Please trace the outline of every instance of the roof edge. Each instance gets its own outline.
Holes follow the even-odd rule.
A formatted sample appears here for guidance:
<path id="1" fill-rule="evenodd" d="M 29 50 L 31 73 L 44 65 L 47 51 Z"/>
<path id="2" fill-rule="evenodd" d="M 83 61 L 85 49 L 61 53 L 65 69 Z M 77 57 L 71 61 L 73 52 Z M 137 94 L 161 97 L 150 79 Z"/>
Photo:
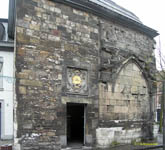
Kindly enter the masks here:
<path id="1" fill-rule="evenodd" d="M 97 16 L 102 17 L 105 19 L 110 20 L 114 20 L 120 24 L 131 28 L 145 34 L 150 37 L 153 38 L 159 35 L 158 31 L 155 30 L 143 24 L 133 20 L 125 16 L 118 13 L 95 4 L 88 1 L 80 0 L 79 1 L 75 0 L 51 0 L 51 1 L 63 4 L 65 4 L 72 7 L 80 10 L 85 11 L 92 13 Z"/>
<path id="2" fill-rule="evenodd" d="M 0 18 L 0 22 L 3 23 L 8 23 L 8 19 L 4 18 Z"/>

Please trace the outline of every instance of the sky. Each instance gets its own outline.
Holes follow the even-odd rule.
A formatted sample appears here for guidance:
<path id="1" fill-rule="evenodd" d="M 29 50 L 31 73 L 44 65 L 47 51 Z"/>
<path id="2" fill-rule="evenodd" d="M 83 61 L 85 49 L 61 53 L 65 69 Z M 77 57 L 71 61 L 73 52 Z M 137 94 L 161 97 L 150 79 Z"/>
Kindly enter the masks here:
<path id="1" fill-rule="evenodd" d="M 8 5 L 9 1 L 7 0 L 1 0 L 0 5 L 0 18 L 8 18 Z"/>
<path id="2" fill-rule="evenodd" d="M 160 35 L 156 38 L 157 44 L 156 48 L 157 47 L 161 47 L 162 53 L 164 49 L 164 55 L 165 53 L 165 24 L 164 17 L 165 1 L 163 0 L 113 0 L 114 2 L 123 7 L 129 10 L 135 14 L 143 23 L 144 24 L 158 31 Z M 8 0 L 2 0 L 0 3 L 0 18 L 8 18 Z M 162 46 L 159 46 L 159 39 L 160 37 L 161 45 Z"/>
<path id="3" fill-rule="evenodd" d="M 113 0 L 114 2 L 123 7 L 129 10 L 135 14 L 142 22 L 144 24 L 156 30 L 157 30 L 160 35 L 155 38 L 156 42 L 157 42 L 156 46 L 155 55 L 156 53 L 157 63 L 157 69 L 161 70 L 160 69 L 159 62 L 158 50 L 156 49 L 160 48 L 164 56 L 165 56 L 165 23 L 164 19 L 165 1 L 163 0 Z"/>

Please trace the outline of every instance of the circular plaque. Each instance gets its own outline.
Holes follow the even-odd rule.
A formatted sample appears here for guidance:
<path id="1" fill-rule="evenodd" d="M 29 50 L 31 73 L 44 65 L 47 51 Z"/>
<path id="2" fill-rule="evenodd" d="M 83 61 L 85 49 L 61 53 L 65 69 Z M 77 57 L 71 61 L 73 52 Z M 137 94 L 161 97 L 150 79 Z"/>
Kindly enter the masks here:
<path id="1" fill-rule="evenodd" d="M 76 85 L 80 85 L 82 82 L 81 77 L 77 75 L 74 75 L 72 78 L 72 83 Z"/>

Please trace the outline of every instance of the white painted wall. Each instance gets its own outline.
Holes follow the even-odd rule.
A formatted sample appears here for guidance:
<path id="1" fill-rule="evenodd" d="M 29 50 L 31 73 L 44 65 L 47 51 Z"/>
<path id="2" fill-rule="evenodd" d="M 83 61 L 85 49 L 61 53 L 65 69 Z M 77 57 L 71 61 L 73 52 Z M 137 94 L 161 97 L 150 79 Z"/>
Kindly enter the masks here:
<path id="1" fill-rule="evenodd" d="M 0 100 L 2 107 L 2 119 L 1 132 L 2 130 L 1 137 L 3 139 L 12 139 L 13 137 L 13 86 L 14 82 L 13 73 L 13 60 L 14 54 L 15 53 L 11 52 L 0 51 L 0 57 L 3 57 L 3 90 L 0 91 Z"/>
<path id="2" fill-rule="evenodd" d="M 142 133 L 140 128 L 136 128 L 127 130 L 123 130 L 122 127 L 113 127 L 111 128 L 100 128 L 96 129 L 96 136 L 97 142 L 97 146 L 101 148 L 108 148 L 113 142 L 117 142 L 121 144 L 126 143 L 130 143 L 134 141 L 135 140 L 136 142 L 140 141 L 140 139 L 142 135 Z"/>

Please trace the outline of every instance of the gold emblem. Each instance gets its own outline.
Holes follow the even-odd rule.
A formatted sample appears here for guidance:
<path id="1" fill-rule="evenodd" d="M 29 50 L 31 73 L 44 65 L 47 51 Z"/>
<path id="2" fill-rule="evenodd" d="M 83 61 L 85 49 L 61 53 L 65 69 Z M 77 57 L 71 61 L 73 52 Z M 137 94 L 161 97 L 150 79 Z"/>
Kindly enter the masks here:
<path id="1" fill-rule="evenodd" d="M 79 86 L 77 85 L 81 85 L 82 81 L 80 76 L 76 75 L 75 74 L 72 78 L 72 82 L 73 84 Z"/>
<path id="2" fill-rule="evenodd" d="M 67 92 L 76 93 L 78 93 L 83 94 L 87 92 L 87 72 L 86 70 L 78 69 L 71 68 L 67 68 L 67 86 L 66 84 L 67 88 Z"/>

